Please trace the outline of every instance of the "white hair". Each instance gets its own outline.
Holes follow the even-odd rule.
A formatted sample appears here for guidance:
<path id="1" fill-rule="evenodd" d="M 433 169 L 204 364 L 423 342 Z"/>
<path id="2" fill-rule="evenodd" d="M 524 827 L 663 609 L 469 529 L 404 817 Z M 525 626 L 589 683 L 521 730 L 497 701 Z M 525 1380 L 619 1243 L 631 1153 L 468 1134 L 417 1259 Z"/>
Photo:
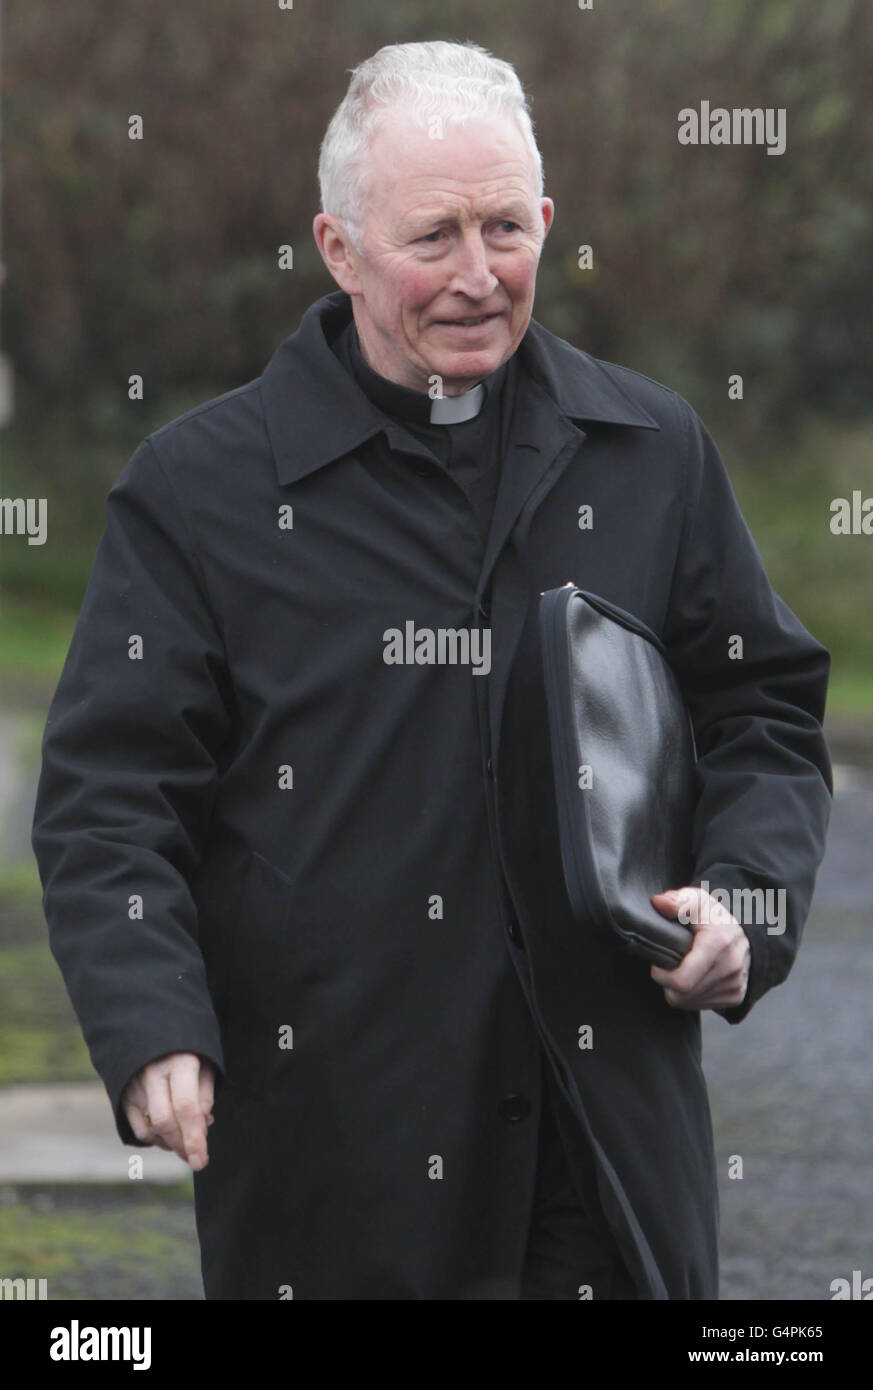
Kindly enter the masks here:
<path id="1" fill-rule="evenodd" d="M 377 123 L 387 109 L 401 106 L 421 128 L 437 122 L 462 123 L 472 119 L 506 115 L 516 120 L 530 150 L 541 196 L 544 187 L 542 158 L 535 139 L 527 98 L 514 68 L 475 43 L 432 41 L 387 45 L 353 69 L 347 92 L 333 116 L 322 141 L 318 170 L 323 211 L 340 219 L 355 247 L 360 250 L 368 186 L 367 150 Z"/>

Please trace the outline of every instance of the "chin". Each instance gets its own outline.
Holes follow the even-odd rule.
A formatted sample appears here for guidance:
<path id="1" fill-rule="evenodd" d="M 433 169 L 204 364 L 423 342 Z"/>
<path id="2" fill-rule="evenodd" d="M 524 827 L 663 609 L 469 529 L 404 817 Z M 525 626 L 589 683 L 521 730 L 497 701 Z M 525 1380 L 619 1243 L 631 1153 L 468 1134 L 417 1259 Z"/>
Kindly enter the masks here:
<path id="1" fill-rule="evenodd" d="M 474 379 L 489 375 L 499 367 L 509 353 L 509 344 L 505 343 L 499 348 L 492 347 L 466 350 L 454 353 L 444 359 L 442 365 L 438 365 L 434 368 L 435 372 L 446 379 Z"/>

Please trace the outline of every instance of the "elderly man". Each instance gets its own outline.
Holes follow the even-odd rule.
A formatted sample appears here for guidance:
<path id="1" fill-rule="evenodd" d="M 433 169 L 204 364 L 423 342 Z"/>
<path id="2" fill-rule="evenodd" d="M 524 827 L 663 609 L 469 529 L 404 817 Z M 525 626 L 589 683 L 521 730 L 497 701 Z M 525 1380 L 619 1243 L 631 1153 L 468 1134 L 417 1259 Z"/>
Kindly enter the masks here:
<path id="1" fill-rule="evenodd" d="M 191 1162 L 206 1297 L 269 1299 L 699 1299 L 717 1294 L 717 1187 L 711 1127 L 700 1057 L 700 1010 L 713 1008 L 734 1023 L 788 973 L 805 919 L 828 824 L 832 777 L 821 726 L 830 658 L 771 588 L 713 442 L 685 400 L 647 378 L 588 357 L 531 320 L 537 266 L 553 216 L 524 95 L 513 69 L 474 45 L 427 43 L 385 47 L 358 68 L 323 140 L 315 240 L 338 289 L 312 305 L 260 377 L 155 431 L 138 448 L 108 498 L 107 526 L 47 725 L 34 831 L 51 940 L 125 1143 L 169 1147 Z M 538 594 L 571 579 L 635 613 L 662 637 L 690 708 L 698 752 L 693 878 L 652 897 L 664 915 L 678 916 L 684 889 L 698 919 L 690 954 L 670 973 L 631 957 L 601 923 L 575 924 L 562 878 L 537 624 Z M 784 889 L 784 932 L 708 909 L 708 890 Z"/>

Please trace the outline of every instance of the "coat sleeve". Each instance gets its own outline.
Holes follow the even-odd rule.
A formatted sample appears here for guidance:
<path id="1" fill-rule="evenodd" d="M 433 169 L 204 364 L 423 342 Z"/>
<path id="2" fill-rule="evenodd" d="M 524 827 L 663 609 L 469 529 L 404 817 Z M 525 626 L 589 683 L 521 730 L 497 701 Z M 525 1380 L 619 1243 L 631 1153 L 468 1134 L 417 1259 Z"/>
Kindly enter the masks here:
<path id="1" fill-rule="evenodd" d="M 140 444 L 107 498 L 105 526 L 65 664 L 46 720 L 32 834 L 52 952 L 59 965 L 95 1066 L 105 1085 L 122 1142 L 137 1143 L 119 1102 L 126 1083 L 145 1063 L 169 1052 L 190 1051 L 209 1059 L 223 1073 L 220 1034 L 198 942 L 197 912 L 188 884 L 198 861 L 216 790 L 220 750 L 231 729 L 231 695 L 222 642 L 175 495 L 149 439 Z"/>
<path id="2" fill-rule="evenodd" d="M 707 429 L 687 403 L 678 398 L 685 433 L 686 501 L 664 639 L 690 710 L 698 756 L 692 883 L 726 890 L 742 909 L 739 919 L 750 940 L 751 966 L 747 998 L 738 1006 L 717 1010 L 731 1023 L 739 1023 L 767 990 L 785 979 L 793 963 L 824 851 L 833 793 L 831 762 L 822 726 L 830 664 L 830 653 L 814 639 L 769 583 L 761 557 L 740 510 L 726 468 Z M 734 890 L 773 890 L 766 895 L 735 897 Z M 769 898 L 770 914 L 761 910 Z"/>

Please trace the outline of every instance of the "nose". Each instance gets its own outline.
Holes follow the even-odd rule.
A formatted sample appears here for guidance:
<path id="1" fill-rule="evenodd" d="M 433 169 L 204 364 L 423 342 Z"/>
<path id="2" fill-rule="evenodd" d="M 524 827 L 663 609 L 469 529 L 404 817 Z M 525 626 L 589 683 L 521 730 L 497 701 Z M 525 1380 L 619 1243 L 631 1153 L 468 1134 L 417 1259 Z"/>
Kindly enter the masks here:
<path id="1" fill-rule="evenodd" d="M 464 295 L 473 300 L 483 300 L 492 294 L 499 282 L 490 268 L 488 261 L 488 252 L 479 230 L 471 229 L 470 233 L 462 238 L 455 254 L 451 277 L 448 286 L 450 292 Z"/>

